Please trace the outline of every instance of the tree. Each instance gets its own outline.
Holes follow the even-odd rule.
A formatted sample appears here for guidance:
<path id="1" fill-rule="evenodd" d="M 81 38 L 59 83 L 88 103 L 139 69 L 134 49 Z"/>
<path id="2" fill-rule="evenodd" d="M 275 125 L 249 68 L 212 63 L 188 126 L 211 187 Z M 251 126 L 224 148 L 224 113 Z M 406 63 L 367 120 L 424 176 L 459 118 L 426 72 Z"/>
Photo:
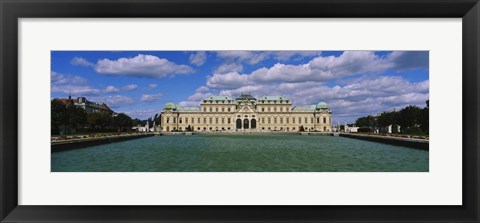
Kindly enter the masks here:
<path id="1" fill-rule="evenodd" d="M 106 129 L 112 126 L 111 119 L 112 121 L 112 118 L 110 114 L 105 112 L 92 112 L 94 113 L 89 113 L 87 116 L 87 123 L 95 129 L 99 129 L 98 128 L 102 129 Z"/>
<path id="2" fill-rule="evenodd" d="M 149 120 L 147 120 L 148 122 L 148 126 L 149 124 L 148 128 L 152 128 L 153 126 L 153 121 L 151 117 L 147 119 Z"/>
<path id="3" fill-rule="evenodd" d="M 359 119 L 358 117 L 355 123 L 356 126 L 361 127 L 368 127 L 369 125 L 368 118 L 366 117 L 360 117 Z"/>
<path id="4" fill-rule="evenodd" d="M 75 130 L 76 130 L 80 128 L 84 128 L 87 121 L 87 115 L 84 109 L 80 107 L 74 106 L 68 106 L 66 109 L 66 124 L 71 128 Z"/>
<path id="5" fill-rule="evenodd" d="M 379 117 L 378 115 L 377 122 L 380 127 L 384 127 L 397 124 L 398 120 L 398 112 L 394 111 L 390 112 L 382 112 Z"/>
<path id="6" fill-rule="evenodd" d="M 402 132 L 408 132 L 409 129 L 417 124 L 418 124 L 419 114 L 420 116 L 421 109 L 417 106 L 416 106 L 411 105 L 406 107 L 399 111 L 398 124 L 401 126 Z"/>
<path id="7" fill-rule="evenodd" d="M 51 130 L 52 134 L 59 134 L 61 126 L 64 126 L 66 122 L 67 117 L 66 116 L 66 108 L 65 104 L 58 100 L 52 100 L 51 103 Z"/>
<path id="8" fill-rule="evenodd" d="M 136 118 L 132 120 L 132 126 L 134 126 L 141 125 L 142 121 L 137 118 Z"/>
<path id="9" fill-rule="evenodd" d="M 418 123 L 423 132 L 429 133 L 429 100 L 427 100 L 426 103 L 426 107 L 423 108 L 420 113 Z"/>
<path id="10" fill-rule="evenodd" d="M 116 128 L 118 132 L 119 131 L 125 131 L 132 128 L 132 122 L 133 124 L 131 117 L 123 113 L 119 113 L 118 115 L 112 118 L 112 126 Z"/>

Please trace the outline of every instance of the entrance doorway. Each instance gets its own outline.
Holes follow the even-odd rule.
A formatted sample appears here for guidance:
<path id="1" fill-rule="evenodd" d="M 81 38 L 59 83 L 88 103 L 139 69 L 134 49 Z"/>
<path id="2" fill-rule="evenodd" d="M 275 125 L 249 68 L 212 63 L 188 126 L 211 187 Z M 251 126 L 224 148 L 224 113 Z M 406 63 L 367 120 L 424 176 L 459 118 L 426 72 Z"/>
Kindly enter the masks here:
<path id="1" fill-rule="evenodd" d="M 244 119 L 244 127 L 243 125 L 244 129 L 249 129 L 249 120 L 248 119 Z"/>
<path id="2" fill-rule="evenodd" d="M 242 123 L 241 119 L 237 119 L 236 122 L 236 127 L 237 129 L 241 129 L 242 127 Z"/>

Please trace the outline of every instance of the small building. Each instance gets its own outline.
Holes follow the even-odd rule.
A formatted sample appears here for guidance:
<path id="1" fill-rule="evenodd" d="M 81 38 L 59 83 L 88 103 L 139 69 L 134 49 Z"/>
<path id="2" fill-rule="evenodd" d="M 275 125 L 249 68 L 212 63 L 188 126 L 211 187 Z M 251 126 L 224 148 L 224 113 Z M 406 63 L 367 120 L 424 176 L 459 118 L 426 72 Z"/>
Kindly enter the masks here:
<path id="1" fill-rule="evenodd" d="M 66 105 L 67 107 L 72 105 L 83 108 L 87 114 L 92 113 L 99 112 L 103 112 L 111 114 L 112 116 L 116 116 L 117 115 L 113 110 L 109 108 L 107 104 L 103 103 L 101 103 L 101 104 L 89 101 L 84 97 L 79 97 L 73 100 L 70 94 L 68 98 L 61 98 L 53 99 L 60 101 Z"/>

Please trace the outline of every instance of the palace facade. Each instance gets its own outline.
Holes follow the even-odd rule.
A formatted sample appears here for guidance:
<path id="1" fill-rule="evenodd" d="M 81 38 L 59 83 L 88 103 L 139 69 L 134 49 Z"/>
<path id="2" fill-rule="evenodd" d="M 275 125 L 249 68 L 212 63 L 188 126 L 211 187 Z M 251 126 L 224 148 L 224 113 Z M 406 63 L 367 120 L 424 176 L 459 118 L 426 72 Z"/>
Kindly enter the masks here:
<path id="1" fill-rule="evenodd" d="M 200 107 L 183 107 L 170 102 L 166 104 L 161 113 L 161 127 L 163 131 L 242 131 L 246 130 L 251 131 L 314 131 L 327 132 L 332 131 L 332 113 L 328 105 L 323 102 L 307 107 L 292 107 L 292 101 L 282 96 L 264 96 L 258 99 L 248 94 L 242 94 L 236 99 L 226 96 L 212 96 L 205 99 L 201 102 Z"/>

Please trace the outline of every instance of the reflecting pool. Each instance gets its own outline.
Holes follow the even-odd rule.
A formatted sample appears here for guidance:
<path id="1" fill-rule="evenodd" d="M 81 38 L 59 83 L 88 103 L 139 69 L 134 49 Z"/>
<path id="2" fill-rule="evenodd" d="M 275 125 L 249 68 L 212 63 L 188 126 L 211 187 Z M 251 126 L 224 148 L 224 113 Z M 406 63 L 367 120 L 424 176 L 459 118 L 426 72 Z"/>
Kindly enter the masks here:
<path id="1" fill-rule="evenodd" d="M 51 166 L 52 172 L 198 172 L 424 172 L 429 170 L 429 152 L 415 149 L 335 136 L 269 135 L 260 135 L 247 134 L 243 135 L 229 135 L 155 136 L 104 145 L 53 153 L 51 155 Z"/>

